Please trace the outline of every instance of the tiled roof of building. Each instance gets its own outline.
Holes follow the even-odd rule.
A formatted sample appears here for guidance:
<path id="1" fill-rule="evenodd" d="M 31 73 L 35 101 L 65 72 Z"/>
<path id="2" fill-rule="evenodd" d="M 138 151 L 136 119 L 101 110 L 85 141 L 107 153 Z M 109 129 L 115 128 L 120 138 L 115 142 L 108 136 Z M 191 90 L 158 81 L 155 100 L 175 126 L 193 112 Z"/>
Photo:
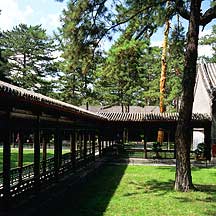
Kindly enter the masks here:
<path id="1" fill-rule="evenodd" d="M 101 115 L 105 117 L 110 121 L 124 121 L 124 122 L 128 121 L 135 122 L 154 121 L 177 121 L 179 116 L 179 114 L 177 113 L 98 113 Z M 205 114 L 199 114 L 193 113 L 192 116 L 192 120 L 197 121 L 202 120 L 206 121 L 205 120 L 209 121 L 211 120 L 209 115 Z"/>
<path id="2" fill-rule="evenodd" d="M 216 92 L 216 63 L 203 63 L 198 65 L 198 75 L 200 75 L 204 83 L 206 89 L 210 97 L 215 96 Z"/>

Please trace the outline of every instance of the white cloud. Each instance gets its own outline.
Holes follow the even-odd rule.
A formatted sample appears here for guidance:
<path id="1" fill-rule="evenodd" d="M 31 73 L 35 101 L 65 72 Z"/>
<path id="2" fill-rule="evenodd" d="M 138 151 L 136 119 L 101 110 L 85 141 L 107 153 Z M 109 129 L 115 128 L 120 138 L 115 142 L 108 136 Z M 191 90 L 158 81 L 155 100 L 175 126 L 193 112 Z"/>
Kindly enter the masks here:
<path id="1" fill-rule="evenodd" d="M 160 41 L 151 41 L 151 45 L 152 47 L 157 46 L 158 47 L 162 47 L 163 41 L 162 40 Z"/>
<path id="2" fill-rule="evenodd" d="M 43 28 L 49 29 L 51 27 L 53 29 L 57 29 L 55 28 L 60 27 L 60 19 L 59 14 L 50 14 L 46 15 L 46 17 L 41 17 L 40 20 L 41 25 L 42 23 Z"/>
<path id="3" fill-rule="evenodd" d="M 26 23 L 26 22 L 28 19 L 33 13 L 34 12 L 31 6 L 29 5 L 25 6 L 24 10 L 20 8 L 19 7 L 18 2 L 15 0 L 8 0 L 6 1 L 1 1 L 0 10 L 1 8 L 0 25 L 0 29 L 3 30 L 8 30 L 12 29 L 12 27 L 19 24 L 20 23 Z"/>

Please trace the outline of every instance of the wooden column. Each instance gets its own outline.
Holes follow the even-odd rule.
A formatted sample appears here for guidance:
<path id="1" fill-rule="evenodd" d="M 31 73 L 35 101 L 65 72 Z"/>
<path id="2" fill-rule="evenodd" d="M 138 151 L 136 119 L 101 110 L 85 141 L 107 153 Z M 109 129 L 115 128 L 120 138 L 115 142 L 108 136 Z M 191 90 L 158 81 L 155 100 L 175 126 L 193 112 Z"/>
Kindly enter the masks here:
<path id="1" fill-rule="evenodd" d="M 104 153 L 104 140 L 102 136 L 101 138 L 101 150 L 102 156 Z"/>
<path id="2" fill-rule="evenodd" d="M 58 159 L 59 169 L 61 167 L 62 163 L 62 145 L 63 135 L 64 133 L 60 128 L 59 133 L 59 152 Z"/>
<path id="3" fill-rule="evenodd" d="M 8 112 L 6 118 L 6 122 L 2 131 L 3 149 L 3 194 L 5 202 L 5 206 L 6 205 L 10 204 L 8 202 L 10 199 L 10 173 L 11 155 L 11 127 L 10 116 L 10 112 Z"/>
<path id="4" fill-rule="evenodd" d="M 92 136 L 90 132 L 88 134 L 88 147 L 89 151 L 88 149 L 88 154 L 90 154 L 91 156 L 92 152 Z"/>
<path id="5" fill-rule="evenodd" d="M 93 160 L 95 160 L 95 144 L 96 140 L 95 136 L 95 132 L 94 131 L 91 135 L 92 145 L 92 150 Z"/>
<path id="6" fill-rule="evenodd" d="M 204 131 L 204 142 L 206 146 L 206 160 L 209 160 L 210 162 L 211 158 L 211 124 L 209 124 L 205 126 Z"/>
<path id="7" fill-rule="evenodd" d="M 145 134 L 144 137 L 144 158 L 147 159 L 147 138 Z"/>
<path id="8" fill-rule="evenodd" d="M 59 160 L 60 148 L 59 144 L 60 142 L 60 129 L 58 126 L 55 130 L 54 137 L 54 166 L 56 178 L 58 176 L 59 168 L 59 164 L 60 164 Z"/>
<path id="9" fill-rule="evenodd" d="M 34 131 L 34 175 L 35 185 L 36 189 L 38 187 L 40 171 L 40 119 L 39 115 L 37 115 L 37 119 Z"/>
<path id="10" fill-rule="evenodd" d="M 20 184 L 22 180 L 22 176 L 23 160 L 23 153 L 24 137 L 24 133 L 23 131 L 19 131 L 17 134 L 18 148 L 18 159 L 19 175 L 19 182 Z"/>
<path id="11" fill-rule="evenodd" d="M 82 146 L 83 139 L 82 141 L 83 136 L 81 131 L 79 131 L 79 158 L 83 158 L 83 146 L 82 148 L 83 144 Z"/>
<path id="12" fill-rule="evenodd" d="M 83 136 L 84 140 L 84 144 L 83 153 L 84 160 L 86 160 L 87 152 L 87 135 L 85 131 L 84 134 L 84 138 Z"/>
<path id="13" fill-rule="evenodd" d="M 45 174 L 46 170 L 47 155 L 47 145 L 49 141 L 49 135 L 46 133 L 43 134 L 42 143 L 42 151 L 43 149 L 42 154 L 43 167 L 43 171 Z"/>
<path id="14" fill-rule="evenodd" d="M 76 168 L 76 147 L 77 133 L 74 131 L 73 130 L 70 134 L 70 144 L 71 158 L 72 166 L 75 171 Z"/>
<path id="15" fill-rule="evenodd" d="M 122 144 L 124 145 L 126 141 L 126 138 L 125 129 L 124 127 L 122 134 Z"/>
<path id="16" fill-rule="evenodd" d="M 98 148 L 99 154 L 100 159 L 102 155 L 102 151 L 101 147 L 102 149 L 101 142 L 101 137 L 99 133 L 98 135 L 98 146 L 99 150 Z"/>

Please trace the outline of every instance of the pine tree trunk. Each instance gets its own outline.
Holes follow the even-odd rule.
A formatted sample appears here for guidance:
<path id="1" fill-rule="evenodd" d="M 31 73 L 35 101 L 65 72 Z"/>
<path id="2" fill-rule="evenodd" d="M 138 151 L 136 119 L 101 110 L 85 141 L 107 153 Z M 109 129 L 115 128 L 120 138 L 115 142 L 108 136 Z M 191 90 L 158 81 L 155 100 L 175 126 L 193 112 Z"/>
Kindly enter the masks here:
<path id="1" fill-rule="evenodd" d="M 164 100 L 165 90 L 166 80 L 167 64 L 166 60 L 167 56 L 167 54 L 168 38 L 170 25 L 169 20 L 166 20 L 165 27 L 164 35 L 163 48 L 161 62 L 161 70 L 160 87 L 160 111 L 162 114 L 165 110 Z"/>
<path id="2" fill-rule="evenodd" d="M 166 76 L 167 68 L 167 64 L 166 60 L 167 56 L 168 38 L 170 25 L 169 21 L 167 18 L 165 25 L 164 35 L 163 48 L 161 62 L 161 70 L 160 87 L 160 113 L 166 112 L 165 111 L 164 98 L 165 94 Z M 158 132 L 157 139 L 157 143 L 158 141 L 161 145 L 163 143 L 164 137 L 164 133 L 163 129 L 160 128 Z"/>
<path id="3" fill-rule="evenodd" d="M 185 56 L 184 70 L 183 79 L 183 93 L 182 98 L 179 115 L 179 121 L 177 127 L 176 135 L 175 139 L 176 147 L 176 168 L 175 189 L 177 190 L 186 192 L 194 188 L 192 181 L 190 161 L 191 132 L 190 121 L 191 123 L 192 109 L 194 97 L 194 88 L 196 77 L 197 50 L 198 46 L 199 24 L 201 1 L 199 0 L 191 0 L 191 5 L 189 25 L 188 31 L 187 42 L 187 46 Z"/>

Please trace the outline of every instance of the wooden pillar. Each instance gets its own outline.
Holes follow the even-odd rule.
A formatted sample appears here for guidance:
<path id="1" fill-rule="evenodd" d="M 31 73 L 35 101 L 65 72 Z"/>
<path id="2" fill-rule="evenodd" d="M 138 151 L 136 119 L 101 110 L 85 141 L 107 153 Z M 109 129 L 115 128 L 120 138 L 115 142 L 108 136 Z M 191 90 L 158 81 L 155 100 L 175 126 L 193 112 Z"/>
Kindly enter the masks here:
<path id="1" fill-rule="evenodd" d="M 77 133 L 74 131 L 73 130 L 70 134 L 70 144 L 71 158 L 72 166 L 75 171 L 76 165 L 76 147 Z"/>
<path id="2" fill-rule="evenodd" d="M 89 142 L 88 149 L 89 149 L 88 152 L 90 154 L 92 154 L 92 136 L 90 132 L 88 134 L 88 144 Z"/>
<path id="3" fill-rule="evenodd" d="M 82 148 L 83 144 L 82 146 L 83 139 L 82 141 L 83 136 L 81 131 L 79 131 L 79 158 L 83 158 L 83 146 Z"/>
<path id="4" fill-rule="evenodd" d="M 18 159 L 19 175 L 19 182 L 20 184 L 22 180 L 22 176 L 23 160 L 23 151 L 24 139 L 24 135 L 23 131 L 19 131 L 17 134 L 18 148 Z"/>
<path id="5" fill-rule="evenodd" d="M 60 152 L 60 129 L 58 126 L 55 130 L 54 137 L 54 166 L 56 178 L 58 175 L 60 163 L 59 159 L 61 158 L 59 158 Z"/>
<path id="6" fill-rule="evenodd" d="M 18 139 L 17 138 L 18 146 L 18 167 L 21 168 L 23 167 L 23 151 L 24 137 L 24 133 L 20 131 L 17 133 Z"/>
<path id="7" fill-rule="evenodd" d="M 87 152 L 87 133 L 85 132 L 84 131 L 83 136 L 84 143 L 83 154 L 84 160 L 86 160 Z"/>
<path id="8" fill-rule="evenodd" d="M 40 119 L 39 115 L 37 115 L 37 119 L 36 124 L 34 130 L 34 177 L 35 185 L 36 189 L 38 187 L 40 171 Z"/>
<path id="9" fill-rule="evenodd" d="M 101 137 L 99 133 L 98 135 L 98 146 L 99 150 L 98 148 L 99 152 L 99 155 L 100 159 L 102 155 L 102 151 L 101 147 L 102 149 L 101 142 Z"/>
<path id="10" fill-rule="evenodd" d="M 122 141 L 123 147 L 126 142 L 126 128 L 124 128 L 122 134 Z"/>
<path id="11" fill-rule="evenodd" d="M 43 171 L 45 174 L 46 170 L 47 155 L 47 145 L 49 141 L 49 135 L 45 133 L 43 134 L 42 143 L 42 151 L 43 149 L 42 154 L 43 167 Z"/>
<path id="12" fill-rule="evenodd" d="M 147 138 L 145 134 L 144 137 L 144 158 L 147 159 Z"/>
<path id="13" fill-rule="evenodd" d="M 204 131 L 204 142 L 206 146 L 206 160 L 209 160 L 210 162 L 211 158 L 211 124 L 209 124 L 205 126 Z"/>
<path id="14" fill-rule="evenodd" d="M 5 202 L 5 206 L 9 204 L 10 196 L 10 173 L 11 155 L 11 131 L 10 112 L 7 113 L 6 122 L 2 131 L 3 149 L 3 194 Z"/>
<path id="15" fill-rule="evenodd" d="M 92 144 L 92 152 L 93 160 L 95 160 L 95 144 L 96 140 L 95 133 L 94 131 L 91 136 Z"/>
<path id="16" fill-rule="evenodd" d="M 58 159 L 59 169 L 61 167 L 62 163 L 62 146 L 63 134 L 64 134 L 62 130 L 59 130 L 59 152 Z"/>

